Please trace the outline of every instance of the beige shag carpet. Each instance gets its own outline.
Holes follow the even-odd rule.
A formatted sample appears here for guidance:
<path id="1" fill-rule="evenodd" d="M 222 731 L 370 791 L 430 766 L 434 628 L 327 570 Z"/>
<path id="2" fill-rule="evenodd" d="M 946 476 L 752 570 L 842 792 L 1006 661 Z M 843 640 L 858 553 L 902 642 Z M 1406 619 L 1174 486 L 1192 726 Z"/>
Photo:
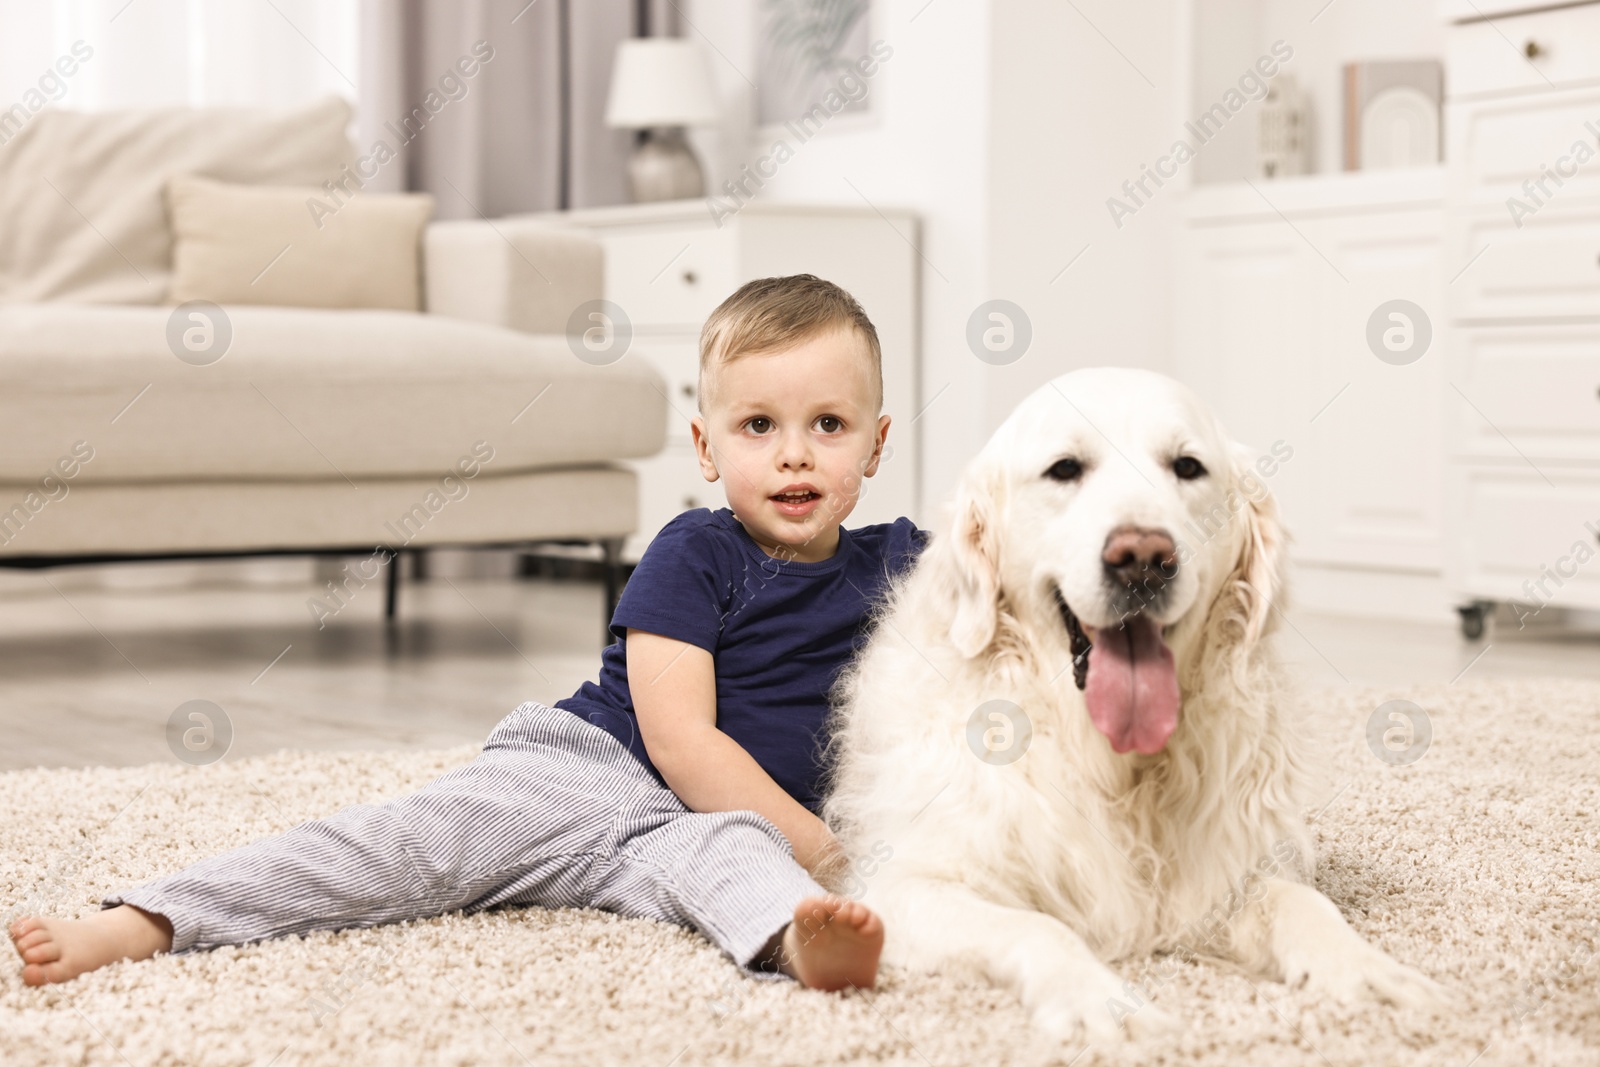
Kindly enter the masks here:
<path id="1" fill-rule="evenodd" d="M 62 987 L 25 988 L 11 959 L 0 970 L 0 1063 L 97 1065 L 522 1064 L 827 1064 L 860 1062 L 947 1065 L 1068 1062 L 1082 1050 L 1040 1048 L 1012 997 L 969 979 L 885 971 L 875 992 L 825 995 L 784 983 L 750 983 L 709 943 L 681 928 L 590 911 L 518 910 L 322 935 L 111 967 Z M 1372 1005 L 1342 1006 L 1202 964 L 1182 964 L 1157 998 L 1185 1027 L 1169 1039 L 1087 1049 L 1076 1064 L 1372 1065 L 1600 1064 L 1600 796 L 1600 685 L 1554 682 L 1489 682 L 1445 688 L 1306 694 L 1331 762 L 1327 808 L 1316 817 L 1321 885 L 1363 935 L 1458 991 L 1460 1007 L 1433 1016 Z M 354 802 L 382 799 L 415 787 L 474 754 L 466 748 L 424 753 L 328 754 L 289 753 L 196 769 L 176 764 L 129 769 L 41 770 L 0 775 L 0 915 L 26 903 L 63 917 L 91 912 L 102 895 Z M 1432 745 L 1416 764 L 1390 768 L 1370 753 L 1364 731 L 1373 708 L 1396 697 L 1417 702 L 1431 718 Z M 1150 961 L 1121 962 L 1120 973 L 1136 977 Z"/>

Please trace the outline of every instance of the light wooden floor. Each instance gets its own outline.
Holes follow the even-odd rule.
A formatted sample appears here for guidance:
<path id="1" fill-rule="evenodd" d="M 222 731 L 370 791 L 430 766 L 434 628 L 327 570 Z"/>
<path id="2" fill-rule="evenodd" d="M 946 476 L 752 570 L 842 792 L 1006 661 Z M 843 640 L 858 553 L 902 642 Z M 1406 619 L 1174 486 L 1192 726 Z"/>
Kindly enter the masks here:
<path id="1" fill-rule="evenodd" d="M 0 771 L 35 766 L 133 765 L 172 759 L 164 731 L 171 713 L 186 700 L 207 699 L 224 709 L 235 730 L 229 760 L 286 748 L 349 749 L 436 747 L 480 740 L 521 700 L 555 701 L 598 672 L 603 604 L 598 584 L 509 578 L 439 579 L 407 585 L 400 620 L 390 633 L 381 622 L 381 591 L 373 585 L 320 632 L 305 604 L 315 587 L 305 584 L 187 586 L 178 581 L 202 565 L 189 564 L 169 582 L 151 565 L 129 588 L 102 588 L 83 572 L 62 570 L 8 575 L 0 590 Z M 1481 643 L 1466 644 L 1447 621 L 1435 626 L 1301 614 L 1291 614 L 1280 644 L 1297 675 L 1309 684 L 1396 687 L 1492 677 L 1549 675 L 1600 678 L 1600 635 L 1545 627 L 1520 632 L 1505 619 Z"/>

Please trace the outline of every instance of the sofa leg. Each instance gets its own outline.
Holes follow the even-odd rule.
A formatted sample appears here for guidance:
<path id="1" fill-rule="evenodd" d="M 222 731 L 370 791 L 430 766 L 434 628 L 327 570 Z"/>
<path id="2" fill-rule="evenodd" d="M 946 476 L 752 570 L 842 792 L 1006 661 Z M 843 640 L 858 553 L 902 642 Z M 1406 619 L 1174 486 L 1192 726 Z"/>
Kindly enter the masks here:
<path id="1" fill-rule="evenodd" d="M 604 570 L 606 601 L 603 635 L 604 644 L 609 645 L 614 639 L 609 629 L 609 625 L 616 608 L 620 593 L 622 568 L 621 553 L 624 542 L 623 538 L 603 538 L 599 541 L 604 557 Z"/>
<path id="2" fill-rule="evenodd" d="M 386 578 L 384 616 L 386 621 L 393 621 L 396 615 L 397 601 L 400 574 L 401 556 L 400 552 L 392 552 L 386 565 Z"/>

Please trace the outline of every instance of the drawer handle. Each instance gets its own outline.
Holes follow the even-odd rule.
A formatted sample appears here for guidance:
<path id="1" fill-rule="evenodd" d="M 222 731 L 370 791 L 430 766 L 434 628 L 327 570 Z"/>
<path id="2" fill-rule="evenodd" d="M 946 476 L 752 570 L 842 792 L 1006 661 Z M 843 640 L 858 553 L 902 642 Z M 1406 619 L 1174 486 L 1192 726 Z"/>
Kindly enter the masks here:
<path id="1" fill-rule="evenodd" d="M 698 508 L 700 504 L 697 498 L 691 495 L 687 495 L 683 497 L 683 510 Z"/>
<path id="2" fill-rule="evenodd" d="M 685 398 L 690 398 L 694 397 L 696 389 L 695 385 L 689 383 L 685 383 L 680 387 Z"/>
<path id="3" fill-rule="evenodd" d="M 691 286 L 697 285 L 698 277 L 695 271 L 691 270 L 684 270 L 682 273 L 682 279 L 685 284 Z"/>
<path id="4" fill-rule="evenodd" d="M 1546 50 L 1533 39 L 1528 39 L 1525 43 L 1523 50 L 1525 55 L 1528 59 L 1534 59 L 1544 55 Z"/>

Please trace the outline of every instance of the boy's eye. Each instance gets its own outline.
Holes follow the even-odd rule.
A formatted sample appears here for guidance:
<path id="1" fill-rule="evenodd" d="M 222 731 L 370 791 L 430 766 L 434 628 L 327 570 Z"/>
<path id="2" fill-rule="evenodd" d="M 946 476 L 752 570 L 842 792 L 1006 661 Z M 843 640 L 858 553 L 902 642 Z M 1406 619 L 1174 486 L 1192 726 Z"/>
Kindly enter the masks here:
<path id="1" fill-rule="evenodd" d="M 817 421 L 819 426 L 823 428 L 825 432 L 833 433 L 842 428 L 842 422 L 839 418 L 829 415 L 821 416 Z"/>
<path id="2" fill-rule="evenodd" d="M 766 432 L 771 426 L 771 420 L 764 416 L 758 416 L 751 419 L 746 423 L 748 427 L 758 434 Z"/>

